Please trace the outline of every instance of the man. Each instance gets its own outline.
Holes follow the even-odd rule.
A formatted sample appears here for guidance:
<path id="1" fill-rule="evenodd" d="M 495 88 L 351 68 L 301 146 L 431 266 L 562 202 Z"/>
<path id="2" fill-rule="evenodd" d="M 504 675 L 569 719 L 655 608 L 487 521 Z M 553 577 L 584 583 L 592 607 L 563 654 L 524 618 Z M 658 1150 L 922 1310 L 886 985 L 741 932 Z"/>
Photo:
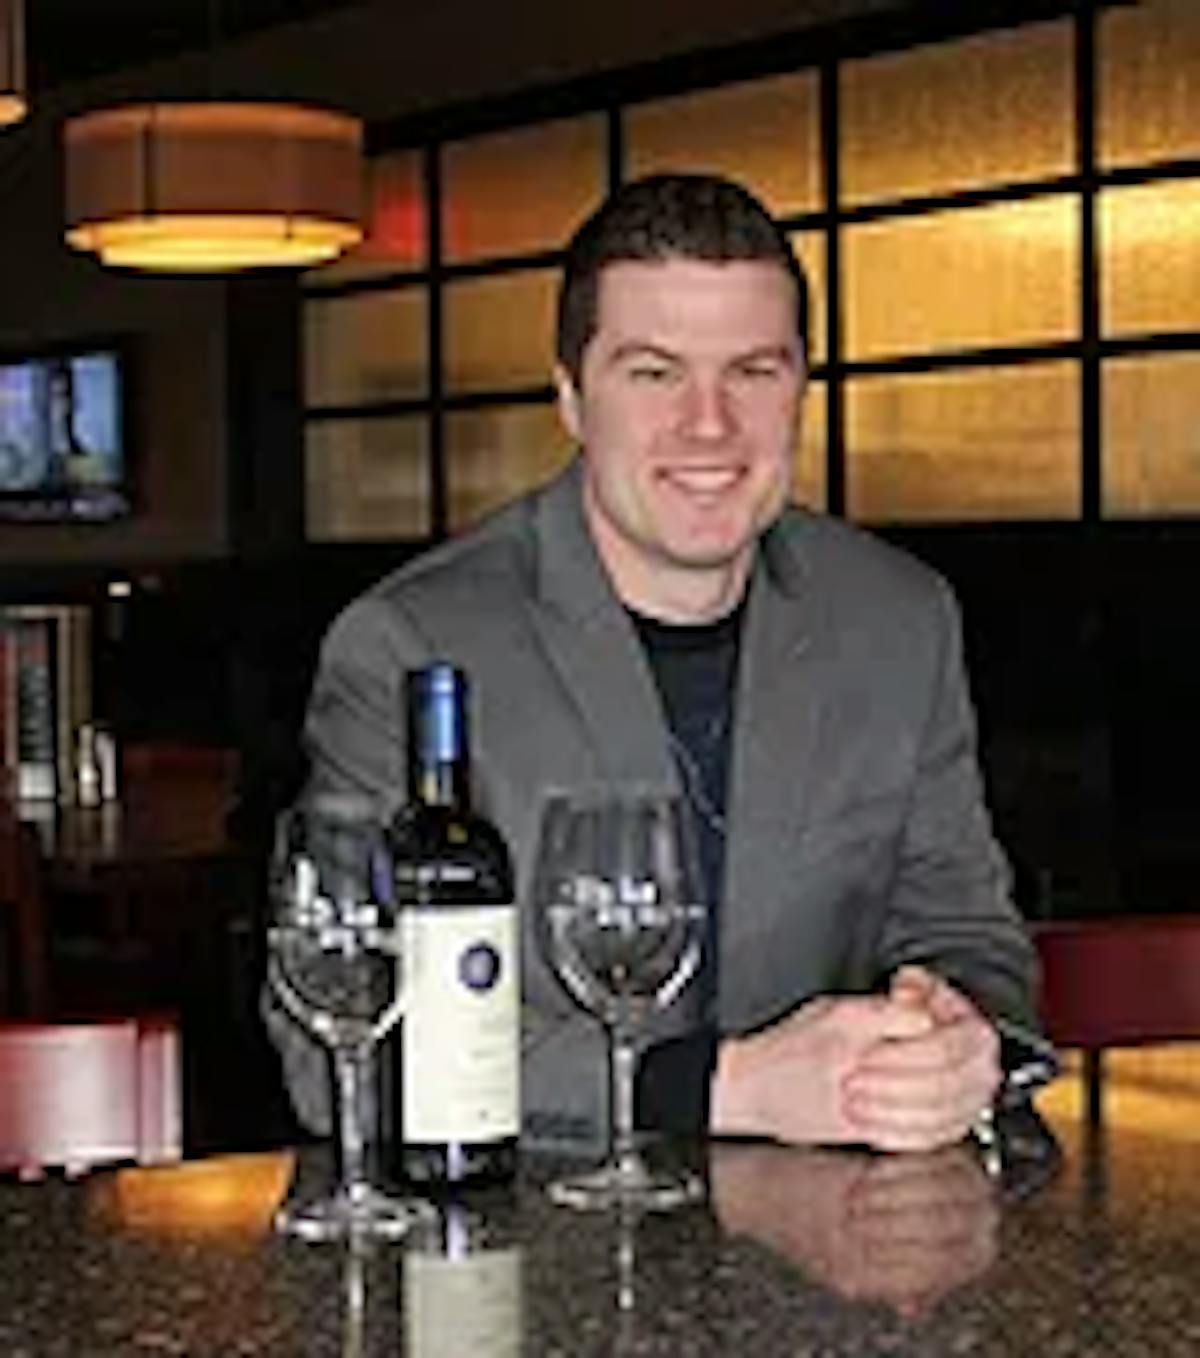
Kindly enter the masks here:
<path id="1" fill-rule="evenodd" d="M 955 608 L 946 586 L 923 566 L 842 523 L 787 506 L 807 357 L 807 285 L 785 238 L 754 198 L 726 180 L 667 174 L 624 186 L 584 224 L 568 248 L 560 299 L 556 375 L 561 420 L 581 451 L 560 479 L 385 580 L 341 615 L 326 640 L 306 723 L 315 786 L 364 788 L 393 808 L 403 792 L 403 671 L 439 656 L 463 665 L 475 681 L 478 795 L 513 845 L 521 884 L 529 879 L 544 791 L 600 777 L 677 784 L 693 809 L 714 923 L 705 974 L 689 1000 L 662 1016 L 639 1080 L 643 1120 L 800 1142 L 864 1142 L 883 1149 L 924 1149 L 958 1140 L 992 1099 L 1001 1076 L 999 1028 L 1032 1027 L 1032 952 L 1007 896 L 1007 876 L 983 807 Z M 537 954 L 526 918 L 523 981 L 525 1131 L 530 1142 L 596 1135 L 605 1117 L 603 1038 L 596 1023 L 574 1009 Z M 291 1084 L 303 1112 L 315 1121 L 321 1080 L 292 1063 Z"/>

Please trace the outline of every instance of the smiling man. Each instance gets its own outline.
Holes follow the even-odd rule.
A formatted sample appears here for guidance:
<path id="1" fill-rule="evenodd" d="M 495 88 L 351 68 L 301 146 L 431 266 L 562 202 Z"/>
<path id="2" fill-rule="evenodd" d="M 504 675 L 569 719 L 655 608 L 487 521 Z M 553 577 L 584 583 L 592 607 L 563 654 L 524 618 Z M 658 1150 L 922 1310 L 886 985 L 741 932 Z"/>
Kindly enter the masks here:
<path id="1" fill-rule="evenodd" d="M 567 250 L 559 308 L 555 378 L 562 421 L 580 453 L 559 479 L 383 581 L 340 616 L 326 640 L 306 727 L 315 786 L 368 790 L 390 812 L 404 790 L 403 671 L 445 657 L 471 673 L 477 695 L 475 767 L 479 796 L 514 848 L 521 886 L 529 883 L 540 804 L 547 789 L 600 779 L 675 784 L 692 808 L 712 923 L 700 984 L 658 1022 L 639 1074 L 639 1112 L 644 1123 L 801 1142 L 864 1142 L 883 1149 L 925 1149 L 959 1139 L 993 1098 L 1002 1076 L 1001 1039 L 1031 1033 L 1033 962 L 982 798 L 955 606 L 945 583 L 917 562 L 850 526 L 789 504 L 807 355 L 807 283 L 783 233 L 742 187 L 709 176 L 661 175 L 623 186 L 579 230 Z M 526 919 L 523 980 L 525 1132 L 530 1143 L 597 1137 L 606 1123 L 606 1067 L 601 1030 L 568 1001 L 536 952 Z M 299 1036 L 276 1024 L 297 1103 L 310 1122 L 323 1121 L 324 1071 L 303 1059 Z"/>

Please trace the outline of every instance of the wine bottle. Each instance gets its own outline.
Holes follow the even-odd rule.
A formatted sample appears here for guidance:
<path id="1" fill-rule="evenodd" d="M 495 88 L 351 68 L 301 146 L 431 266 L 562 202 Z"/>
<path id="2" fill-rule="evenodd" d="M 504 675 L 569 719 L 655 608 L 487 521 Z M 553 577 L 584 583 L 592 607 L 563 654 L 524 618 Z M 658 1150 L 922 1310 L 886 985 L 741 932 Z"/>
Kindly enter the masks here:
<path id="1" fill-rule="evenodd" d="M 408 673 L 406 687 L 408 774 L 407 800 L 389 828 L 397 899 L 409 910 L 404 963 L 406 998 L 399 1042 L 393 1045 L 400 1069 L 392 1072 L 394 1173 L 427 1189 L 509 1178 L 515 1170 L 519 1117 L 519 943 L 511 858 L 500 831 L 472 809 L 466 674 L 444 662 Z"/>

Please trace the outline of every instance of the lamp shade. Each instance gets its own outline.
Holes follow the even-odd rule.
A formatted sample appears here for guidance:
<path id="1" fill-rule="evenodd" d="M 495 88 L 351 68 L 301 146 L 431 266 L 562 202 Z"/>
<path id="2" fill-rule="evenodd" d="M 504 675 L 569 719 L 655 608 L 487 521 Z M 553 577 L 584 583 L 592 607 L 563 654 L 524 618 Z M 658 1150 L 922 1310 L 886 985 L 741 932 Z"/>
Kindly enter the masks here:
<path id="1" fill-rule="evenodd" d="M 104 264 L 176 272 L 222 272 L 261 266 L 307 266 L 331 259 L 361 240 L 361 123 L 341 113 L 288 104 L 213 102 L 130 105 L 90 112 L 69 120 L 65 127 L 66 239 L 75 248 L 96 253 Z"/>
<path id="2" fill-rule="evenodd" d="M 19 121 L 27 112 L 25 77 L 24 0 L 0 0 L 0 127 Z"/>

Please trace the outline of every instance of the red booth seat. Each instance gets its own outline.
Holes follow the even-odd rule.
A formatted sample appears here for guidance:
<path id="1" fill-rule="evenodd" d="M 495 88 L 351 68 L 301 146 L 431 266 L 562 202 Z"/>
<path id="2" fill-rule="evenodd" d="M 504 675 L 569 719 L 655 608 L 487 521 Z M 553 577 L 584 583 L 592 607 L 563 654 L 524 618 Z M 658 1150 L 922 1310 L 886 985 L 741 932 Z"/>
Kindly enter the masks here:
<path id="1" fill-rule="evenodd" d="M 0 1168 L 17 1171 L 24 1177 L 37 1177 L 46 1167 L 59 1166 L 77 1174 L 99 1163 L 130 1160 L 148 1164 L 181 1158 L 182 1128 L 179 1032 L 170 1019 L 108 1019 L 83 1023 L 0 1023 Z"/>

